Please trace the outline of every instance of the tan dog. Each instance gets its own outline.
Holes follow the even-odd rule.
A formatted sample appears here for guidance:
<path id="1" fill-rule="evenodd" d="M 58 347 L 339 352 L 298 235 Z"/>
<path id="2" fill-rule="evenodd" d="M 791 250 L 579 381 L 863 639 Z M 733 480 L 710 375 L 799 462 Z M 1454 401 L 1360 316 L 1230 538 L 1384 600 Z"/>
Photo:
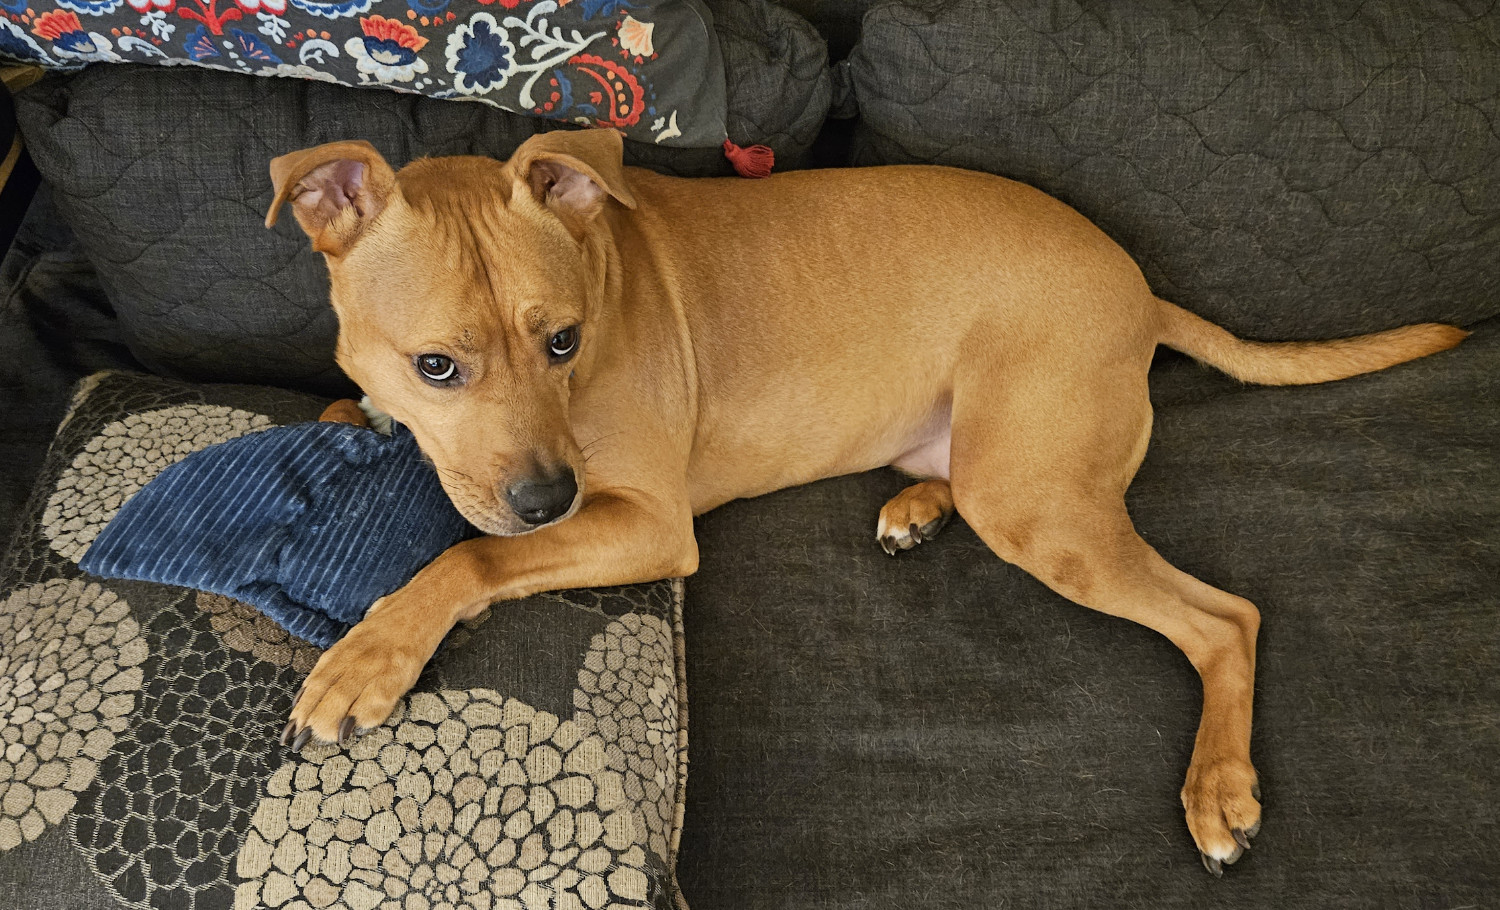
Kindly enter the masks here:
<path id="1" fill-rule="evenodd" d="M 315 666 L 296 702 L 283 741 L 340 741 L 384 721 L 452 626 L 496 601 L 556 589 L 633 583 L 692 573 L 699 563 L 691 518 L 726 501 L 889 464 L 920 479 L 881 509 L 876 537 L 891 553 L 923 542 L 957 510 L 994 552 L 1074 602 L 1149 626 L 1180 647 L 1203 678 L 1203 714 L 1182 794 L 1188 825 L 1210 872 L 1236 860 L 1261 822 L 1249 747 L 1258 610 L 1172 567 L 1134 532 L 1123 495 L 1145 453 L 1152 421 L 1146 375 L 1157 344 L 1167 344 L 1249 383 L 1322 383 L 1452 348 L 1467 333 L 1434 323 L 1328 343 L 1249 343 L 1153 295 L 1130 257 L 1082 216 L 1035 189 L 993 176 L 937 167 L 894 167 L 780 174 L 765 181 L 675 179 L 621 166 L 621 139 L 611 131 L 551 132 L 526 141 L 508 162 L 472 157 L 419 160 L 396 174 L 369 144 L 346 141 L 289 154 L 270 164 L 276 191 L 267 226 L 285 201 L 327 262 L 340 330 L 336 359 L 378 407 L 410 427 L 460 512 L 490 535 L 455 546 L 386 598 Z"/>

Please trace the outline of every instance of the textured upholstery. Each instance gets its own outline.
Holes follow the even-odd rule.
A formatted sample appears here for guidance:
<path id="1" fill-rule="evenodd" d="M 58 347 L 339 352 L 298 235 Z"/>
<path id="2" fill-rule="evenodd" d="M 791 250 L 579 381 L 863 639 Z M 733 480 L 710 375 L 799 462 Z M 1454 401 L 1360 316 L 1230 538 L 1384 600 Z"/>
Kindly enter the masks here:
<path id="1" fill-rule="evenodd" d="M 1324 3 L 1184 3 L 1173 0 L 1089 0 L 1049 3 L 978 0 L 901 0 L 872 7 L 848 68 L 861 116 L 853 163 L 939 163 L 986 170 L 1031 184 L 1076 207 L 1134 255 L 1157 293 L 1242 334 L 1261 339 L 1330 337 L 1425 320 L 1473 323 L 1500 310 L 1500 66 L 1500 9 L 1480 4 L 1434 4 L 1412 0 Z"/>
<path id="2" fill-rule="evenodd" d="M 1493 805 L 1500 799 L 1500 637 L 1500 320 L 1489 320 L 1459 349 L 1371 376 L 1299 389 L 1244 387 L 1178 357 L 1168 358 L 1151 379 L 1156 418 L 1151 448 L 1126 501 L 1142 536 L 1175 565 L 1257 604 L 1262 612 L 1252 754 L 1264 787 L 1263 828 L 1250 853 L 1216 880 L 1201 867 L 1178 800 L 1201 707 L 1198 677 L 1176 647 L 1148 629 L 1072 605 L 992 554 L 958 518 L 934 540 L 889 558 L 874 540 L 878 508 L 909 482 L 889 470 L 842 478 L 723 506 L 697 519 L 701 570 L 687 581 L 687 668 L 693 691 L 693 758 L 679 879 L 695 910 L 857 910 L 1102 907 L 1139 910 L 1233 907 L 1311 910 L 1486 906 L 1500 890 Z"/>

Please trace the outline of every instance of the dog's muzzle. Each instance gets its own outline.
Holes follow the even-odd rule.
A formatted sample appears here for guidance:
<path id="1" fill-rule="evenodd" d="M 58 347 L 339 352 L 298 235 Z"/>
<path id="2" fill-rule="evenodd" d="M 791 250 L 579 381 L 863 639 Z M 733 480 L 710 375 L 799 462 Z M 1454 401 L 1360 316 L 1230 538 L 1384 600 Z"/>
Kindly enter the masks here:
<path id="1" fill-rule="evenodd" d="M 507 502 L 518 517 L 528 525 L 539 526 L 555 520 L 568 512 L 577 496 L 578 489 L 575 475 L 571 468 L 564 466 L 545 476 L 520 480 L 509 486 L 505 492 Z"/>

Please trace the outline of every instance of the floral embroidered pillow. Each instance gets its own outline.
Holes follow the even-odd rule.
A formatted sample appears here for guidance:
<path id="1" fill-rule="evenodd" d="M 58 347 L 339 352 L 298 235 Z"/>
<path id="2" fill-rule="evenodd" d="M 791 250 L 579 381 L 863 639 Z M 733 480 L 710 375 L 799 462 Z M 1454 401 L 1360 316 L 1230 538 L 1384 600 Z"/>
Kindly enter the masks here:
<path id="1" fill-rule="evenodd" d="M 287 76 L 487 103 L 507 111 L 618 129 L 634 140 L 684 147 L 715 147 L 725 140 L 726 96 L 724 68 L 710 12 L 697 0 L 0 0 L 0 56 L 53 68 L 77 68 L 90 63 L 188 64 L 264 76 Z"/>

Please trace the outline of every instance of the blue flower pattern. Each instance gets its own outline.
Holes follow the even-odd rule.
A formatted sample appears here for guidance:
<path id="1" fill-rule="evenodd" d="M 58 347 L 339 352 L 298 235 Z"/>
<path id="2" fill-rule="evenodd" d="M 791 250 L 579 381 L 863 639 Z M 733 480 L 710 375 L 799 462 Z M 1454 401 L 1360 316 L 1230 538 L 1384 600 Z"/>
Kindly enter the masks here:
<path id="1" fill-rule="evenodd" d="M 469 93 L 484 93 L 506 85 L 514 59 L 514 48 L 505 32 L 496 28 L 494 18 L 486 14 L 477 14 L 467 28 L 462 27 L 454 33 L 454 39 L 463 39 L 455 45 L 450 44 L 449 57 L 452 62 L 450 68 L 456 73 L 455 87 Z"/>

